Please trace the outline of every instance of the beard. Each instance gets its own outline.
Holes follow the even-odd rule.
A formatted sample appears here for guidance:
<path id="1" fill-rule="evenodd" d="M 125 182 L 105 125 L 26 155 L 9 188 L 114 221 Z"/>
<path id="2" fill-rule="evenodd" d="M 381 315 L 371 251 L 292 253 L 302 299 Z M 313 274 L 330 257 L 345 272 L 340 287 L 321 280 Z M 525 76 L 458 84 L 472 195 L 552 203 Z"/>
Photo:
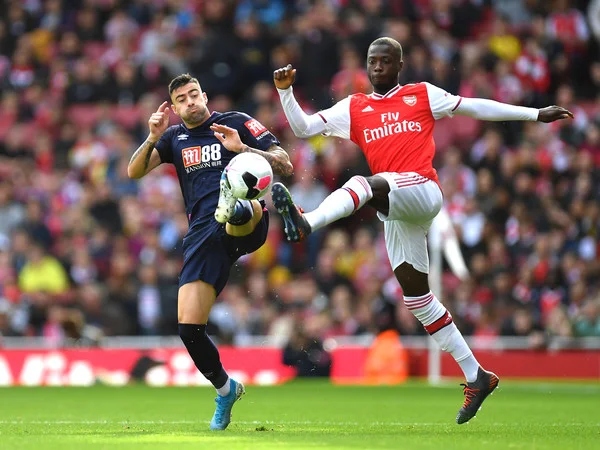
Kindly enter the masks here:
<path id="1" fill-rule="evenodd" d="M 181 117 L 184 122 L 191 125 L 197 125 L 205 121 L 208 115 L 208 109 L 204 106 L 197 106 L 195 110 L 191 111 L 187 110 Z"/>

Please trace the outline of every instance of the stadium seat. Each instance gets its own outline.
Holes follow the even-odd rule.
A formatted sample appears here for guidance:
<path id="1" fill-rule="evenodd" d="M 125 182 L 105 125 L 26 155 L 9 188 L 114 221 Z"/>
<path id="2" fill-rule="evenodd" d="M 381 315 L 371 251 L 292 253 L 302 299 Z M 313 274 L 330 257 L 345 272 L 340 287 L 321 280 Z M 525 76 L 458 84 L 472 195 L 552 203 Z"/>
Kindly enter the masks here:
<path id="1" fill-rule="evenodd" d="M 132 129 L 136 125 L 139 120 L 140 114 L 140 109 L 136 106 L 116 106 L 113 110 L 113 117 L 119 124 L 127 129 Z"/>
<path id="2" fill-rule="evenodd" d="M 91 59 L 96 60 L 100 58 L 106 51 L 109 47 L 108 43 L 92 41 L 85 44 L 84 47 L 84 51 L 85 55 Z"/>
<path id="3" fill-rule="evenodd" d="M 589 102 L 584 102 L 578 103 L 578 106 L 587 114 L 588 118 L 593 119 L 600 115 L 600 105 L 598 102 L 592 101 L 587 101 Z"/>
<path id="4" fill-rule="evenodd" d="M 481 122 L 474 119 L 470 117 L 456 115 L 452 120 L 452 129 L 453 139 L 454 143 L 461 142 L 473 142 L 476 138 L 478 134 L 481 127 Z"/>
<path id="5" fill-rule="evenodd" d="M 99 109 L 97 105 L 93 104 L 83 104 L 79 105 L 74 105 L 70 107 L 67 112 L 68 117 L 73 123 L 79 127 L 86 128 L 92 127 L 98 119 L 99 115 Z"/>
<path id="6" fill-rule="evenodd" d="M 436 145 L 436 149 L 442 151 L 449 146 L 453 145 L 454 141 L 453 130 L 454 124 L 453 119 L 446 118 L 436 122 L 433 134 Z"/>
<path id="7" fill-rule="evenodd" d="M 16 116 L 11 113 L 5 113 L 0 110 L 0 139 L 4 139 L 10 129 L 12 128 L 16 121 Z"/>

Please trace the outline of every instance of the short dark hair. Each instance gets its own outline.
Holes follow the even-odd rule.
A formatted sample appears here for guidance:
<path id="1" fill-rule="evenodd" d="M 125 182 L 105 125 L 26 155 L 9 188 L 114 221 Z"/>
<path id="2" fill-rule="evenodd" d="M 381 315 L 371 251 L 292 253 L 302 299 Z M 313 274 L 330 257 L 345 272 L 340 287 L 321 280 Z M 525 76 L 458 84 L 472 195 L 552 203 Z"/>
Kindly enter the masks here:
<path id="1" fill-rule="evenodd" d="M 370 44 L 369 48 L 376 45 L 385 45 L 389 46 L 393 49 L 395 54 L 401 62 L 403 59 L 403 51 L 402 47 L 400 43 L 394 39 L 389 37 L 381 37 L 376 39 Z"/>
<path id="2" fill-rule="evenodd" d="M 193 77 L 188 73 L 183 74 L 179 75 L 170 81 L 168 89 L 170 97 L 172 92 L 178 88 L 187 84 L 191 82 L 198 84 L 200 87 L 200 84 L 197 78 Z"/>

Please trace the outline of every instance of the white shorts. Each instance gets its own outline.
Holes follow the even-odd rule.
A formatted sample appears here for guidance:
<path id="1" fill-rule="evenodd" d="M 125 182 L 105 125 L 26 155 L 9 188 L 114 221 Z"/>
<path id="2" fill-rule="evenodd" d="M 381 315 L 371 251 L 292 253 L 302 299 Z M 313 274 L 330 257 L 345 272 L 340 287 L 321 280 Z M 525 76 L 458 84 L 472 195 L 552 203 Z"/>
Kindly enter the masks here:
<path id="1" fill-rule="evenodd" d="M 406 261 L 417 270 L 423 273 L 429 273 L 429 263 L 427 247 L 427 234 L 433 220 L 439 212 L 443 203 L 443 197 L 439 185 L 435 182 L 414 172 L 399 173 L 389 172 L 375 174 L 386 179 L 390 187 L 389 200 L 389 212 L 387 216 L 378 212 L 379 219 L 384 222 L 385 241 L 389 259 L 393 270 Z"/>

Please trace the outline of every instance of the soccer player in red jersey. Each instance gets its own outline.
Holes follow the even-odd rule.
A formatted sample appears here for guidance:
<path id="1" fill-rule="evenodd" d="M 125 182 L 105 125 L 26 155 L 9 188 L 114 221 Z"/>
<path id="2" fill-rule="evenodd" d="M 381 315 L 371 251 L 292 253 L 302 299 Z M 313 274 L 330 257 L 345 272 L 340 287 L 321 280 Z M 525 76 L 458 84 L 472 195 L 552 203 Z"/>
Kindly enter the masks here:
<path id="1" fill-rule="evenodd" d="M 435 151 L 433 132 L 435 120 L 457 114 L 490 121 L 522 120 L 548 122 L 574 117 L 571 112 L 558 106 L 536 109 L 506 104 L 484 99 L 455 96 L 427 82 L 399 86 L 399 74 L 403 67 L 402 46 L 395 40 L 384 36 L 372 42 L 367 53 L 367 72 L 374 91 L 370 94 L 353 94 L 327 109 L 311 115 L 305 113 L 294 98 L 292 86 L 297 71 L 290 65 L 274 71 L 274 79 L 285 114 L 296 136 L 306 138 L 320 133 L 352 140 L 361 148 L 374 175 L 369 177 L 355 176 L 327 197 L 316 210 L 304 214 L 294 203 L 286 187 L 280 183 L 273 184 L 272 195 L 274 204 L 283 218 L 288 239 L 295 242 L 302 240 L 310 233 L 351 214 L 366 204 L 375 208 L 384 224 L 385 241 L 391 265 L 404 293 L 404 302 L 442 349 L 452 355 L 464 373 L 466 380 L 464 387 L 465 400 L 456 417 L 457 424 L 465 423 L 473 417 L 485 399 L 498 385 L 499 377 L 481 367 L 446 309 L 430 290 L 428 280 L 429 264 L 426 235 L 433 220 L 442 207 L 443 198 L 437 175 L 432 163 Z"/>

